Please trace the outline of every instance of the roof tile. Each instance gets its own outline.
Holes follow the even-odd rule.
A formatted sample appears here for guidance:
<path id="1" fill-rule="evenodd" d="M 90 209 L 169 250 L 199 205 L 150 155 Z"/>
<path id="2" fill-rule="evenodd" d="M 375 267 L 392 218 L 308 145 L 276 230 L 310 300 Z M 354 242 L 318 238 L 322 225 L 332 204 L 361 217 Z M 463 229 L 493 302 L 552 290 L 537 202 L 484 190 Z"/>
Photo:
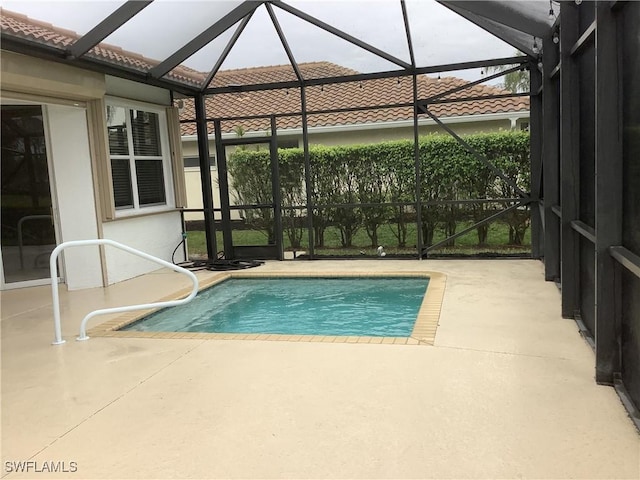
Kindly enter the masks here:
<path id="1" fill-rule="evenodd" d="M 0 26 L 3 33 L 37 42 L 63 50 L 81 37 L 75 32 L 57 27 L 48 23 L 32 19 L 25 15 L 7 10 L 0 7 Z M 160 62 L 106 43 L 101 43 L 88 52 L 87 55 L 127 67 L 145 72 Z M 179 66 L 167 74 L 167 78 L 196 85 L 200 85 L 205 80 L 205 74 L 183 66 Z"/>
<path id="2" fill-rule="evenodd" d="M 408 78 L 390 78 L 310 87 L 306 88 L 307 110 L 311 112 L 342 108 L 371 107 L 386 104 L 411 103 L 413 98 L 412 83 Z M 277 118 L 278 129 L 301 128 L 301 100 L 299 88 L 286 90 L 275 90 L 218 94 L 208 97 L 206 105 L 208 118 L 223 118 L 292 113 L 296 115 Z M 63 50 L 80 38 L 79 34 L 0 8 L 1 29 L 3 33 L 45 44 Z M 412 108 L 395 107 L 386 109 L 311 114 L 307 117 L 310 127 L 399 121 L 412 119 Z M 529 110 L 529 99 L 524 97 L 506 98 L 431 105 L 430 109 L 436 116 L 447 117 L 525 111 Z M 208 86 L 213 87 L 295 81 L 296 77 L 291 65 L 270 66 L 219 71 Z M 87 53 L 87 55 L 133 69 L 146 72 L 160 62 L 112 45 L 101 43 Z M 352 75 L 360 72 L 327 62 L 299 63 L 303 78 L 313 79 Z M 423 75 L 418 78 L 418 97 L 424 99 L 468 82 L 452 76 L 436 79 Z M 180 65 L 167 74 L 166 78 L 194 85 L 201 85 L 207 74 Z M 252 119 L 223 121 L 223 132 L 232 132 L 239 125 L 248 131 L 269 129 L 269 119 Z M 493 86 L 476 85 L 455 94 L 449 98 L 507 93 Z M 193 102 L 185 99 L 181 120 L 191 120 L 195 118 Z M 182 135 L 195 134 L 195 123 L 182 123 Z"/>
<path id="3" fill-rule="evenodd" d="M 412 83 L 406 76 L 389 78 L 316 86 L 306 88 L 307 112 L 359 107 L 371 107 L 387 104 L 411 103 L 413 98 Z M 299 88 L 217 94 L 207 97 L 206 106 L 208 118 L 228 118 L 289 113 L 298 113 L 298 115 L 278 118 L 278 129 L 301 128 L 301 99 Z M 435 104 L 429 108 L 438 117 L 452 117 L 493 113 L 524 112 L 529 110 L 529 100 L 525 97 L 506 98 Z M 308 114 L 308 125 L 312 127 L 412 120 L 412 107 L 394 107 L 394 108 L 336 113 Z M 272 66 L 220 71 L 210 86 L 243 85 L 296 80 L 290 65 Z M 468 83 L 464 80 L 454 77 L 433 78 L 422 74 L 418 79 L 418 97 L 424 99 Z M 327 62 L 299 63 L 304 78 L 318 78 L 351 75 L 359 72 Z M 223 134 L 233 132 L 239 125 L 246 131 L 259 131 L 268 128 L 269 120 L 252 118 L 252 119 L 222 121 Z M 453 98 L 509 93 L 495 86 L 476 85 L 446 97 Z M 181 114 L 182 120 L 192 120 L 196 117 L 193 103 L 187 99 Z M 182 123 L 182 135 L 195 135 L 195 123 Z M 210 122 L 208 131 L 213 132 L 213 127 Z"/>

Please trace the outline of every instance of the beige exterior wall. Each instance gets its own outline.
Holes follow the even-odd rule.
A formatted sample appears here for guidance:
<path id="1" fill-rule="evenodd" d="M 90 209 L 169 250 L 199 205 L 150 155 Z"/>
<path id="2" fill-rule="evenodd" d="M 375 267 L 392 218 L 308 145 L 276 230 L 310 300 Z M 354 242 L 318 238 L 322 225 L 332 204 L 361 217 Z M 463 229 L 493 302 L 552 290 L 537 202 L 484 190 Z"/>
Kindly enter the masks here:
<path id="1" fill-rule="evenodd" d="M 199 167 L 185 167 L 185 179 L 187 198 L 187 208 L 192 209 L 203 209 L 202 190 Z M 214 207 L 219 208 L 221 204 L 220 201 L 220 192 L 218 182 L 218 175 L 217 166 L 210 169 L 211 175 L 211 183 L 213 195 Z M 197 142 L 183 142 L 183 157 L 197 157 L 198 153 Z M 191 213 L 188 212 L 184 214 L 186 220 L 203 220 L 203 215 L 200 213 Z M 211 138 L 209 144 L 209 151 L 211 156 L 215 156 L 215 143 Z M 232 220 L 241 219 L 240 212 L 232 210 L 231 215 Z M 235 150 L 236 146 L 230 146 L 225 149 L 227 157 Z M 220 215 L 216 215 L 216 220 L 220 219 Z"/>
<path id="2" fill-rule="evenodd" d="M 322 133 L 310 133 L 309 138 L 310 145 L 325 145 L 330 146 L 334 145 L 365 144 L 377 143 L 386 141 L 408 139 L 413 140 L 413 126 L 405 126 L 407 127 L 389 128 L 377 128 L 348 131 L 341 131 Z M 452 129 L 458 134 L 462 135 L 512 129 L 510 120 L 506 119 L 504 120 L 494 120 L 478 122 L 468 122 L 455 124 L 451 125 Z M 433 134 L 447 134 L 443 129 L 436 125 L 424 125 L 419 127 L 419 135 L 422 136 Z M 301 134 L 299 137 L 299 144 L 303 143 Z"/>
<path id="3" fill-rule="evenodd" d="M 105 82 L 106 84 L 106 93 L 109 95 L 160 105 L 171 106 L 171 95 L 169 91 L 158 87 L 142 84 L 129 80 L 110 76 L 106 76 Z"/>
<path id="4" fill-rule="evenodd" d="M 413 126 L 404 125 L 393 128 L 371 125 L 364 125 L 351 130 L 346 127 L 342 129 L 332 127 L 315 129 L 310 127 L 309 136 L 309 145 L 325 145 L 329 146 L 340 145 L 368 144 L 394 140 L 413 139 Z M 506 118 L 494 120 L 480 120 L 451 123 L 447 125 L 456 133 L 462 135 L 491 132 L 503 130 L 507 131 L 512 129 L 513 124 L 518 131 L 524 124 L 529 122 L 528 111 L 523 114 L 515 115 L 511 118 Z M 198 156 L 197 140 L 192 137 L 183 137 L 183 153 L 185 157 L 193 157 Z M 448 135 L 439 125 L 419 125 L 419 135 L 441 134 Z M 297 139 L 298 145 L 302 147 L 302 135 L 300 131 L 279 131 L 279 137 L 283 139 Z M 211 155 L 215 154 L 215 143 L 211 135 L 209 141 L 209 150 Z M 227 155 L 231 150 L 236 147 L 227 147 Z"/>
<path id="5" fill-rule="evenodd" d="M 1 59 L 1 86 L 4 95 L 9 91 L 62 99 L 76 99 L 87 100 L 103 97 L 106 91 L 104 75 L 52 62 L 10 52 L 2 51 Z"/>
<path id="6" fill-rule="evenodd" d="M 187 195 L 187 205 L 189 209 L 203 209 L 202 189 L 200 175 L 200 169 L 197 167 L 187 167 L 185 170 L 185 180 Z M 217 173 L 217 168 L 211 168 L 211 181 L 214 205 L 218 209 L 220 206 L 220 198 Z M 199 213 L 185 213 L 185 220 L 203 220 L 203 215 Z M 219 217 L 217 214 L 216 216 L 217 220 Z"/>
<path id="7" fill-rule="evenodd" d="M 52 166 L 51 188 L 54 204 L 61 210 L 55 217 L 60 237 L 57 242 L 98 238 L 135 239 L 135 246 L 169 261 L 173 250 L 182 237 L 182 229 L 179 212 L 167 202 L 167 209 L 150 215 L 144 214 L 106 221 L 101 210 L 102 189 L 110 189 L 110 179 L 103 178 L 97 173 L 98 167 L 110 168 L 108 149 L 97 148 L 98 143 L 107 144 L 107 135 L 103 113 L 97 111 L 95 118 L 88 112 L 108 95 L 137 101 L 164 108 L 172 102 L 169 90 L 140 84 L 61 64 L 3 50 L 0 59 L 0 94 L 3 104 L 15 104 L 26 103 L 42 105 L 45 121 L 50 123 L 47 129 L 47 155 Z M 69 288 L 94 287 L 140 275 L 149 271 L 150 266 L 107 248 L 102 255 L 95 249 L 87 253 L 80 249 L 65 251 L 65 272 Z M 98 271 L 98 276 L 85 272 L 87 268 Z M 184 174 L 180 167 L 179 178 Z"/>

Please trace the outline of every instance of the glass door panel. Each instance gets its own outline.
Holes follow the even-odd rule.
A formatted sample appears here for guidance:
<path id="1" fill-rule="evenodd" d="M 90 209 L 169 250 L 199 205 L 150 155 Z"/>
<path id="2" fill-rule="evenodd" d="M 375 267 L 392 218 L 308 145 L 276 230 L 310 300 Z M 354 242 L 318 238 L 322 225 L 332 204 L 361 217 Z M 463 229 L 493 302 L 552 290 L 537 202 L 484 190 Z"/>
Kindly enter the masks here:
<path id="1" fill-rule="evenodd" d="M 49 278 L 49 256 L 56 244 L 55 232 L 52 211 L 52 204 L 42 107 L 38 105 L 1 105 L 1 197 L 0 201 L 1 215 L 1 249 L 5 283 L 11 283 Z"/>

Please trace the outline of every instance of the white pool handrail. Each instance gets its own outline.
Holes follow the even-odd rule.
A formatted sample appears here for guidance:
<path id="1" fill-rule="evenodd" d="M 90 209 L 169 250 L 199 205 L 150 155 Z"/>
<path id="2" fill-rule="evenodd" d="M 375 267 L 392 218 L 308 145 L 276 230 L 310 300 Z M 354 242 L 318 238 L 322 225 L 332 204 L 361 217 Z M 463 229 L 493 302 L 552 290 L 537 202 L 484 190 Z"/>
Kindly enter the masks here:
<path id="1" fill-rule="evenodd" d="M 57 345 L 66 343 L 61 334 L 60 313 L 57 270 L 57 258 L 60 252 L 69 247 L 96 245 L 110 245 L 161 265 L 188 276 L 192 280 L 193 286 L 191 293 L 185 298 L 177 300 L 134 305 L 94 310 L 86 315 L 81 323 L 79 336 L 77 340 L 81 341 L 90 339 L 86 334 L 86 323 L 93 317 L 98 315 L 164 307 L 175 306 L 187 303 L 195 297 L 198 291 L 199 283 L 194 273 L 186 269 L 128 246 L 109 239 L 93 239 L 91 240 L 79 240 L 63 242 L 52 251 L 50 259 L 50 265 L 53 305 L 54 327 L 55 338 L 52 344 Z"/>

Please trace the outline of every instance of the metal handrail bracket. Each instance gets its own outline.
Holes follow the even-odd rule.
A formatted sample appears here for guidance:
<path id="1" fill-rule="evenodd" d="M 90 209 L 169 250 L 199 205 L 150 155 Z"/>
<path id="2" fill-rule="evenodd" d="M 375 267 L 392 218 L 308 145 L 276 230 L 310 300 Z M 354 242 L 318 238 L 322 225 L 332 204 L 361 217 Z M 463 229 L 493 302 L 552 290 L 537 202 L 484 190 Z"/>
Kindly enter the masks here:
<path id="1" fill-rule="evenodd" d="M 109 239 L 93 239 L 91 240 L 79 240 L 63 242 L 52 251 L 50 258 L 50 267 L 53 305 L 54 331 L 55 338 L 52 344 L 57 345 L 66 343 L 61 334 L 60 312 L 57 268 L 57 258 L 60 252 L 67 248 L 72 247 L 96 245 L 109 245 L 148 260 L 186 275 L 191 279 L 193 286 L 191 293 L 185 298 L 177 300 L 125 306 L 95 310 L 86 315 L 81 323 L 78 342 L 90 339 L 86 334 L 86 326 L 88 321 L 95 316 L 100 315 L 148 309 L 161 308 L 180 305 L 190 302 L 196 296 L 199 286 L 198 280 L 194 273 L 181 267 L 133 248 Z"/>

